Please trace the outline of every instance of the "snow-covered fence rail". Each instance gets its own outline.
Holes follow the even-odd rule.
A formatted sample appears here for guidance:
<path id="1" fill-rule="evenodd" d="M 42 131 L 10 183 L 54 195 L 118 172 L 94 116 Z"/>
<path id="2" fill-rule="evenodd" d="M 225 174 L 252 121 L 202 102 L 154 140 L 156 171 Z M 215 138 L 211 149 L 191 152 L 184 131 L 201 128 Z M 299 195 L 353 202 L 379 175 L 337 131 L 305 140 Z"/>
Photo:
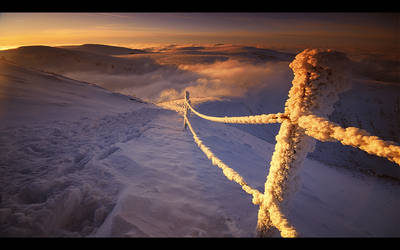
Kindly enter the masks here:
<path id="1" fill-rule="evenodd" d="M 191 105 L 187 105 L 187 106 L 193 113 L 202 118 L 208 120 L 215 122 L 226 123 L 248 124 L 262 124 L 275 123 L 279 122 L 280 124 L 284 119 L 288 119 L 286 115 L 282 113 L 272 114 L 265 114 L 253 116 L 230 117 L 218 117 L 208 116 L 200 113 L 195 110 Z M 188 102 L 186 98 L 185 103 Z M 184 112 L 187 112 L 186 108 Z"/>
<path id="2" fill-rule="evenodd" d="M 386 158 L 400 165 L 400 147 L 393 142 L 383 140 L 375 136 L 371 136 L 364 130 L 353 127 L 343 128 L 336 124 L 327 120 L 327 116 L 333 111 L 333 105 L 338 99 L 338 94 L 347 89 L 346 69 L 348 60 L 344 54 L 329 50 L 307 49 L 296 56 L 295 60 L 289 65 L 294 73 L 293 85 L 289 92 L 289 97 L 286 102 L 284 113 L 237 117 L 215 117 L 202 114 L 195 110 L 191 105 L 188 91 L 185 95 L 184 108 L 184 126 L 189 128 L 197 144 L 213 163 L 222 169 L 227 178 L 236 182 L 248 193 L 253 195 L 253 203 L 260 206 L 258 214 L 257 231 L 258 236 L 262 237 L 271 236 L 273 227 L 278 229 L 283 237 L 296 237 L 300 235 L 294 226 L 290 224 L 285 215 L 290 196 L 295 193 L 298 187 L 298 173 L 307 154 L 313 150 L 315 145 L 314 138 L 323 141 L 339 141 L 343 144 L 353 146 L 372 154 Z M 248 186 L 241 176 L 218 158 L 204 145 L 191 126 L 188 117 L 189 110 L 200 117 L 214 122 L 252 124 L 282 123 L 280 130 L 276 138 L 277 142 L 271 159 L 269 172 L 265 185 L 264 194 Z"/>
<path id="3" fill-rule="evenodd" d="M 209 159 L 212 161 L 212 164 L 222 169 L 222 170 L 224 174 L 228 179 L 237 183 L 241 186 L 244 191 L 253 196 L 253 198 L 252 202 L 256 205 L 261 203 L 262 198 L 262 194 L 256 189 L 251 188 L 245 181 L 242 176 L 241 176 L 234 170 L 230 168 L 224 162 L 214 155 L 212 151 L 206 146 L 205 146 L 201 140 L 195 132 L 188 119 L 186 115 L 184 118 L 186 124 L 193 135 L 193 137 L 195 141 L 198 146 L 203 152 L 207 157 Z"/>
<path id="4" fill-rule="evenodd" d="M 321 141 L 338 141 L 345 145 L 356 147 L 370 154 L 376 155 L 387 159 L 400 165 L 400 147 L 393 142 L 389 141 L 385 141 L 375 136 L 371 136 L 367 131 L 354 127 L 343 128 L 340 126 L 321 117 L 314 116 L 316 115 L 301 116 L 298 121 L 298 125 L 305 130 L 306 134 L 315 138 Z"/>

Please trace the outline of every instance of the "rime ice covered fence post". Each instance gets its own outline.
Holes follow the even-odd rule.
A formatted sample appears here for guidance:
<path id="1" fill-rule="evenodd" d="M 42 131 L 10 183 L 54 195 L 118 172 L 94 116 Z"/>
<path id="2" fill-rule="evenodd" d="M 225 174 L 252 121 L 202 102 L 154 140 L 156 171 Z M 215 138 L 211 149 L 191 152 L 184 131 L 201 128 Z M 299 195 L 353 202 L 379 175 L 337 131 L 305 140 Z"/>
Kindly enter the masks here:
<path id="1" fill-rule="evenodd" d="M 314 150 L 315 140 L 307 135 L 304 129 L 297 124 L 299 118 L 306 115 L 315 114 L 322 117 L 327 117 L 333 110 L 333 105 L 338 99 L 338 94 L 347 89 L 346 78 L 346 68 L 348 60 L 344 54 L 329 50 L 307 49 L 296 56 L 295 60 L 290 65 L 294 73 L 293 85 L 289 92 L 289 97 L 285 104 L 285 114 L 290 118 L 283 121 L 276 139 L 275 150 L 271 158 L 269 173 L 266 180 L 263 201 L 259 209 L 257 227 L 257 235 L 261 237 L 269 237 L 273 235 L 273 228 L 276 227 L 281 233 L 281 237 L 297 237 L 299 235 L 295 228 L 289 223 L 285 215 L 290 197 L 297 189 L 299 185 L 299 180 L 298 173 L 307 154 Z"/>

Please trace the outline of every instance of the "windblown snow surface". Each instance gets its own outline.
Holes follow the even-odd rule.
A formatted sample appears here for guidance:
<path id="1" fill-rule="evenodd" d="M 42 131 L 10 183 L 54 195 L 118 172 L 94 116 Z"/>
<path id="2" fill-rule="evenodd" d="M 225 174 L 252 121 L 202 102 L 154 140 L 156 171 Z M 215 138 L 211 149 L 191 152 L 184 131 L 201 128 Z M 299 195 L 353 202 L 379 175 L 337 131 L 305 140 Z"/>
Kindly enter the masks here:
<path id="1" fill-rule="evenodd" d="M 241 187 L 225 178 L 220 169 L 213 166 L 193 141 L 190 131 L 183 129 L 183 118 L 179 113 L 89 84 L 54 74 L 19 66 L 6 60 L 0 61 L 0 237 L 36 236 L 41 237 L 233 237 L 254 237 L 256 228 L 258 207 L 252 204 L 250 195 L 246 194 Z M 301 187 L 290 202 L 288 218 L 303 237 L 400 237 L 400 199 L 400 186 L 398 181 L 367 174 L 352 169 L 334 166 L 336 161 L 344 164 L 339 155 L 333 155 L 330 164 L 323 163 L 315 157 L 306 159 L 300 175 L 302 182 Z M 191 124 L 203 141 L 218 157 L 242 176 L 250 186 L 262 192 L 274 148 L 273 133 L 264 131 L 260 126 L 236 126 L 210 122 L 190 115 Z M 212 115 L 243 115 L 236 113 L 262 110 L 263 106 L 255 103 L 241 99 L 226 101 L 205 102 L 198 106 L 200 111 Z M 285 85 L 274 92 L 264 105 L 271 104 L 269 113 L 283 111 L 279 109 L 286 99 L 274 102 L 278 92 L 287 96 L 287 90 Z M 344 100 L 340 105 L 347 105 Z"/>

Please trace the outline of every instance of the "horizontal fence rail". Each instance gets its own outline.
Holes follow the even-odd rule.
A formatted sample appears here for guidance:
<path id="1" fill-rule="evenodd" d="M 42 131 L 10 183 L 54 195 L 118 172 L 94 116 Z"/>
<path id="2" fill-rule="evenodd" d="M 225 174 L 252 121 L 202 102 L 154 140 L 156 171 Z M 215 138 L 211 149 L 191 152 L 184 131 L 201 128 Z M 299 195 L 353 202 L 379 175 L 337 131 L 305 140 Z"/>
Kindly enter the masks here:
<path id="1" fill-rule="evenodd" d="M 371 136 L 367 131 L 353 127 L 343 128 L 323 117 L 314 115 L 314 112 L 327 117 L 333 110 L 333 105 L 338 99 L 338 94 L 346 90 L 346 80 L 344 72 L 348 61 L 344 54 L 329 50 L 307 49 L 296 56 L 295 60 L 289 65 L 294 72 L 293 86 L 289 92 L 289 97 L 285 104 L 285 113 L 254 115 L 256 116 L 224 117 L 216 117 L 202 114 L 194 109 L 191 105 L 188 92 L 185 93 L 184 104 L 184 127 L 189 129 L 193 135 L 194 141 L 212 163 L 222 169 L 224 174 L 228 179 L 241 185 L 242 189 L 253 196 L 252 203 L 260 206 L 258 214 L 257 231 L 258 236 L 263 237 L 273 236 L 272 227 L 278 228 L 282 237 L 298 237 L 299 234 L 293 225 L 291 225 L 285 215 L 289 198 L 297 189 L 296 182 L 298 178 L 298 173 L 308 152 L 313 151 L 315 144 L 314 138 L 321 141 L 338 141 L 343 144 L 358 148 L 368 153 L 385 158 L 400 165 L 400 147 L 394 142 L 382 140 L 376 136 Z M 264 194 L 250 187 L 238 173 L 229 167 L 213 154 L 211 150 L 205 146 L 194 130 L 188 118 L 189 111 L 202 118 L 210 121 L 224 123 L 255 124 L 281 123 L 281 127 L 276 139 L 275 150 L 271 158 L 269 173 L 266 180 Z"/>
<path id="2" fill-rule="evenodd" d="M 266 114 L 251 116 L 229 117 L 218 117 L 210 116 L 202 114 L 197 111 L 189 104 L 187 99 L 185 97 L 185 102 L 188 106 L 188 107 L 193 113 L 202 118 L 210 121 L 224 123 L 248 124 L 259 124 L 278 123 L 282 123 L 283 120 L 288 118 L 285 114 L 281 113 L 273 114 Z"/>
<path id="3" fill-rule="evenodd" d="M 350 127 L 344 128 L 324 118 L 313 115 L 307 115 L 298 117 L 297 124 L 304 129 L 306 134 L 321 141 L 338 141 L 344 145 L 352 146 L 360 149 L 368 153 L 385 158 L 400 165 L 400 146 L 398 146 L 393 142 L 389 141 L 385 141 L 376 136 L 371 136 L 367 131 L 354 127 Z M 228 117 L 216 117 L 203 114 L 197 111 L 192 107 L 187 98 L 185 98 L 184 102 L 193 113 L 202 118 L 210 121 L 223 123 L 250 124 L 258 124 L 281 123 L 285 120 L 290 120 L 288 116 L 283 113 L 271 114 L 264 114 L 252 116 Z"/>
<path id="4" fill-rule="evenodd" d="M 375 136 L 371 136 L 367 131 L 354 127 L 350 127 L 344 128 L 324 118 L 313 115 L 299 117 L 298 125 L 304 129 L 306 134 L 321 141 L 338 141 L 344 145 L 352 146 L 360 149 L 368 153 L 385 158 L 400 165 L 400 146 L 395 145 L 395 143 L 390 141 L 385 141 Z"/>

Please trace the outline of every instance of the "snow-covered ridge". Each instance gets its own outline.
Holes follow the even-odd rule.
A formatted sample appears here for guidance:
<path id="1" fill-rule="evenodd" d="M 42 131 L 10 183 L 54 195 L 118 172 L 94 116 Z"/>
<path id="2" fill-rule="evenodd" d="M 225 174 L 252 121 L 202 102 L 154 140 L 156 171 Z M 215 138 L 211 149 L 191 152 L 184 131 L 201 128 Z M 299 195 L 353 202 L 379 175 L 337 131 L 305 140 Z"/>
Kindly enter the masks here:
<path id="1" fill-rule="evenodd" d="M 85 44 L 81 45 L 74 45 L 58 46 L 59 48 L 68 49 L 79 51 L 88 52 L 103 55 L 109 55 L 113 56 L 117 55 L 134 54 L 138 54 L 149 53 L 144 50 L 136 49 L 132 49 L 123 47 L 106 45 L 98 44 Z"/>
<path id="2" fill-rule="evenodd" d="M 128 60 L 127 59 L 110 56 L 106 54 L 102 54 L 95 51 L 76 48 L 72 49 L 68 49 L 59 47 L 41 46 L 25 46 L 14 49 L 6 50 L 0 52 L 0 57 L 18 64 L 22 66 L 62 74 L 73 72 L 94 72 L 112 74 L 134 74 L 143 73 L 155 70 L 159 65 L 149 58 L 145 57 Z"/>
<path id="3" fill-rule="evenodd" d="M 19 66 L 7 60 L 0 60 L 0 69 L 1 85 L 0 92 L 1 114 L 3 119 L 2 126 L 16 122 L 24 123 L 33 120 L 45 120 L 53 118 L 52 114 L 63 114 L 66 119 L 79 117 L 83 115 L 91 113 L 96 109 L 98 104 L 102 104 L 104 113 L 117 112 L 123 112 L 131 109 L 135 109 L 134 103 L 142 102 L 141 100 L 111 92 L 96 85 L 90 83 L 74 80 L 64 76 L 40 71 Z M 44 106 L 47 112 L 42 113 L 41 111 Z"/>

